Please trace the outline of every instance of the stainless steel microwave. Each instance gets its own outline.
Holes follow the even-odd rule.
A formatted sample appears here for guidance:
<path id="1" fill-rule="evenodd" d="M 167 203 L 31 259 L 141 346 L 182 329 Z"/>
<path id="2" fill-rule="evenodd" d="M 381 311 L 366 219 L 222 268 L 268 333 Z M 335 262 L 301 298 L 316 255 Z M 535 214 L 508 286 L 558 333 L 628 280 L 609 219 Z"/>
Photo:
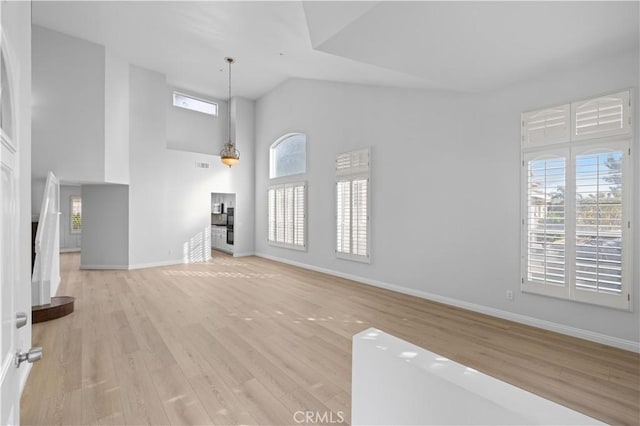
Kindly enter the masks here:
<path id="1" fill-rule="evenodd" d="M 212 213 L 215 214 L 222 214 L 224 211 L 224 203 L 214 203 L 212 206 Z"/>

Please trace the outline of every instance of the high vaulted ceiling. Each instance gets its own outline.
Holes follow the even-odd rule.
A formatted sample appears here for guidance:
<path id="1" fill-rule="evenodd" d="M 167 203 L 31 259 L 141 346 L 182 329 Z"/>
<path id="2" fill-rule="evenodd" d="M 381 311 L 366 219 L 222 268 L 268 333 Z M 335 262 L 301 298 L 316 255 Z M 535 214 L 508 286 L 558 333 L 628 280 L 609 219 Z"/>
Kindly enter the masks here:
<path id="1" fill-rule="evenodd" d="M 96 2 L 92 1 L 50 2 L 33 2 L 33 23 L 106 46 L 132 63 L 164 73 L 169 83 L 187 90 L 224 98 L 228 89 L 225 56 L 233 56 L 237 62 L 233 67 L 233 91 L 235 95 L 258 98 L 286 79 L 294 77 L 399 87 L 478 92 L 497 89 L 550 70 L 561 70 L 640 48 L 639 2 L 292 2 Z"/>

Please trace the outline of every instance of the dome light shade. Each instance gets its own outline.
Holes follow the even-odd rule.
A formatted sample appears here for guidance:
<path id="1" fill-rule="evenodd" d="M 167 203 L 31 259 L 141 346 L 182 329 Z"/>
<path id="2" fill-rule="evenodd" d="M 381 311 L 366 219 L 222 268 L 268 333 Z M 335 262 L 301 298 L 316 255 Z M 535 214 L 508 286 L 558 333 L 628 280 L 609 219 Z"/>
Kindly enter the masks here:
<path id="1" fill-rule="evenodd" d="M 220 155 L 222 163 L 230 167 L 234 165 L 238 164 L 240 158 L 240 154 L 231 140 L 229 140 L 225 145 L 223 149 L 221 150 Z"/>

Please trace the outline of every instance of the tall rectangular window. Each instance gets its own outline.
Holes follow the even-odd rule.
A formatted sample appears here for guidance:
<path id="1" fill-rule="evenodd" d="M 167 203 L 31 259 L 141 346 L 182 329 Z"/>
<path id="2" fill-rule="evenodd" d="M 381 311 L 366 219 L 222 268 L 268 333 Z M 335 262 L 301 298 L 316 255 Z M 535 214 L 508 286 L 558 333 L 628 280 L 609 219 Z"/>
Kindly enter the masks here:
<path id="1" fill-rule="evenodd" d="M 369 262 L 370 258 L 370 230 L 369 221 L 370 199 L 370 154 L 368 148 L 339 155 L 336 160 L 336 253 L 339 258 Z"/>
<path id="2" fill-rule="evenodd" d="M 550 115 L 541 110 L 523 114 L 522 160 L 523 174 L 523 188 L 522 287 L 525 291 L 623 309 L 630 309 L 632 272 L 631 209 L 632 204 L 631 145 L 632 137 L 630 92 L 627 91 L 552 108 L 555 111 L 568 111 L 572 125 L 569 133 L 538 134 L 533 146 L 529 137 L 540 125 L 536 118 Z"/>
<path id="3" fill-rule="evenodd" d="M 81 233 L 82 225 L 82 202 L 80 196 L 70 196 L 70 232 L 73 234 L 77 234 Z"/>
<path id="4" fill-rule="evenodd" d="M 290 183 L 281 185 L 273 186 L 268 189 L 268 240 L 269 244 L 282 247 L 302 250 L 306 250 L 306 183 L 302 182 L 300 183 Z"/>

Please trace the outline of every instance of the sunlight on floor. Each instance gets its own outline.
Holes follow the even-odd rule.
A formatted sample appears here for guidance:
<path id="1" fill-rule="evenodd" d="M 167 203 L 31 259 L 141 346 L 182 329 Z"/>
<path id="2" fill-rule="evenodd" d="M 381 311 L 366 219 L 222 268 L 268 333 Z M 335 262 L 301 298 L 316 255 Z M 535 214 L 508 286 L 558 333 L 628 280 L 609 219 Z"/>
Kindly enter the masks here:
<path id="1" fill-rule="evenodd" d="M 253 272 L 233 272 L 219 271 L 215 272 L 207 271 L 190 271 L 172 270 L 167 271 L 163 271 L 163 275 L 173 276 L 196 277 L 208 277 L 239 278 L 276 278 L 280 276 L 280 274 L 257 273 Z"/>

